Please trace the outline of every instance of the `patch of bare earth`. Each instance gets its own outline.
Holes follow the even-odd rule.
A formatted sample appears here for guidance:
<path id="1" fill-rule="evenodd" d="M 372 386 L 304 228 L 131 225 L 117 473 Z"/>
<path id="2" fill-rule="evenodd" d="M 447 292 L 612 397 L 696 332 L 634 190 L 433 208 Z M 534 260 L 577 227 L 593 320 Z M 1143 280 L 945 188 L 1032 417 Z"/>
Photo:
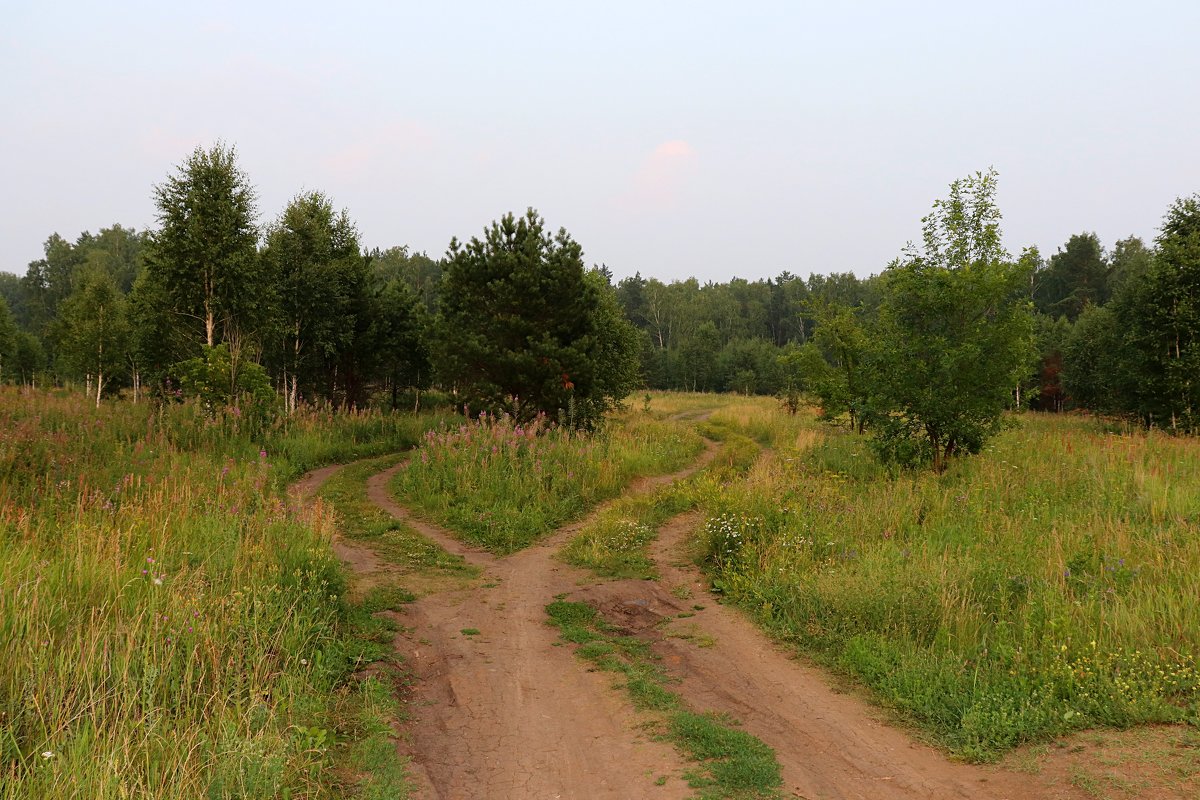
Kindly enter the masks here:
<path id="1" fill-rule="evenodd" d="M 644 721 L 612 687 L 612 677 L 582 669 L 569 648 L 558 646 L 557 631 L 546 624 L 545 606 L 557 595 L 572 590 L 588 575 L 553 558 L 555 551 L 584 524 L 568 525 L 541 543 L 501 559 L 459 543 L 449 532 L 411 517 L 384 493 L 387 475 L 372 483 L 372 498 L 435 541 L 484 569 L 481 587 L 427 596 L 405 608 L 405 630 L 395 642 L 413 672 L 409 753 L 423 772 L 419 797 L 449 800 L 461 798 L 684 798 L 690 794 L 685 782 L 674 777 L 658 785 L 657 778 L 682 772 L 678 757 L 671 746 L 653 739 L 639 728 Z M 691 474 L 714 456 L 711 447 L 693 467 L 676 474 L 638 480 L 628 492 L 644 492 Z"/>
<path id="2" fill-rule="evenodd" d="M 1122 731 L 1108 730 L 1087 731 L 1049 743 L 1020 748 L 1004 759 L 1001 767 L 1035 774 L 1042 784 L 1056 792 L 1050 796 L 1072 799 L 1127 800 L 1150 797 L 1154 800 L 1193 800 L 1200 797 L 1200 731 L 1186 726 L 1151 726 Z"/>

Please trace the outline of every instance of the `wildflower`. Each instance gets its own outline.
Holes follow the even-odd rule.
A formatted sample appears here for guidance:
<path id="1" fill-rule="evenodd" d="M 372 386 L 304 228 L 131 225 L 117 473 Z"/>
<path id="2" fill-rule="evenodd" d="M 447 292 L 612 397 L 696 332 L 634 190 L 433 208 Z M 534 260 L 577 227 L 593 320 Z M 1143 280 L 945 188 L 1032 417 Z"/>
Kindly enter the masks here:
<path id="1" fill-rule="evenodd" d="M 54 757 L 55 753 L 51 751 L 47 750 L 42 752 L 41 755 L 44 760 L 48 760 Z"/>
<path id="2" fill-rule="evenodd" d="M 155 576 L 153 580 L 154 585 L 158 586 L 162 585 L 163 582 L 161 577 L 160 577 Z"/>

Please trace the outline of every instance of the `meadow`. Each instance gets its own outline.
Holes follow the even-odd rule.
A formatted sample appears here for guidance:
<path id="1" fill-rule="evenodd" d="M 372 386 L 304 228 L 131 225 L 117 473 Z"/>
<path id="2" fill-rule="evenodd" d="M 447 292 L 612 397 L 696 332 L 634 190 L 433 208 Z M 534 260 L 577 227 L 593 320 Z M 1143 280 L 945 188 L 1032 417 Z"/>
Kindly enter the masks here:
<path id="1" fill-rule="evenodd" d="M 636 477 L 669 472 L 687 465 L 703 447 L 702 438 L 684 421 L 661 419 L 636 411 L 627 411 L 612 416 L 595 435 L 584 435 L 539 419 L 523 425 L 508 418 L 468 420 L 454 427 L 429 432 L 415 454 L 396 475 L 391 490 L 402 502 L 460 533 L 464 539 L 501 554 L 518 551 L 602 501 L 615 496 Z"/>
<path id="2" fill-rule="evenodd" d="M 771 398 L 664 394 L 617 414 L 590 438 L 537 422 L 314 411 L 253 431 L 232 413 L 214 419 L 195 406 L 106 403 L 96 410 L 81 395 L 0 388 L 0 703 L 0 800 L 29 797 L 294 798 L 404 796 L 404 769 L 389 741 L 398 707 L 387 669 L 363 672 L 366 663 L 391 661 L 392 626 L 372 614 L 410 599 L 398 585 L 377 586 L 349 600 L 347 576 L 329 546 L 335 531 L 379 550 L 400 569 L 460 580 L 475 573 L 366 502 L 364 480 L 416 448 L 393 482 L 398 499 L 499 554 L 525 547 L 644 476 L 681 469 L 710 445 L 717 450 L 705 468 L 686 480 L 613 503 L 581 529 L 560 557 L 608 577 L 655 577 L 647 549 L 664 521 L 686 510 L 699 512 L 691 547 L 715 591 L 795 651 L 848 679 L 941 746 L 969 760 L 992 760 L 1014 747 L 1086 728 L 1200 721 L 1200 442 L 1067 415 L 1022 414 L 978 456 L 955 460 L 945 474 L 883 470 L 860 435 L 819 422 L 811 409 L 792 416 Z M 332 478 L 315 504 L 291 503 L 282 489 L 310 467 L 366 458 Z"/>
<path id="3" fill-rule="evenodd" d="M 105 404 L 95 410 L 80 395 L 0 389 L 0 640 L 0 797 L 258 798 L 347 796 L 365 779 L 348 766 L 371 761 L 387 741 L 391 690 L 354 674 L 363 665 L 391 652 L 371 612 L 389 602 L 376 596 L 357 606 L 345 601 L 346 577 L 329 548 L 335 520 L 328 506 L 290 504 L 278 489 L 311 465 L 411 446 L 437 418 L 312 412 L 251 438 L 233 414 L 214 420 L 192 405 Z"/>
<path id="4" fill-rule="evenodd" d="M 711 416 L 772 446 L 741 480 L 701 484 L 705 522 L 694 543 L 717 592 L 745 609 L 775 637 L 870 689 L 874 697 L 948 749 L 972 760 L 990 760 L 1016 745 L 1090 727 L 1199 720 L 1200 684 L 1196 661 L 1200 629 L 1200 441 L 1126 429 L 1084 417 L 1029 414 L 1018 417 L 980 456 L 958 459 L 946 474 L 885 471 L 873 460 L 862 436 L 816 422 L 812 411 L 791 417 L 767 400 L 754 413 L 745 401 Z"/>

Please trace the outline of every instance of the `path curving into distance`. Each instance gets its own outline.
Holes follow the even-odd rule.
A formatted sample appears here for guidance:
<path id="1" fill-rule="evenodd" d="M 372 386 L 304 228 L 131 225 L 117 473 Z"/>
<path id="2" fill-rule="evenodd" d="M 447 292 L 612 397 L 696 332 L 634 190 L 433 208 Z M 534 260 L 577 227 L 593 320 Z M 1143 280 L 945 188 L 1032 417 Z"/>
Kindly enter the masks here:
<path id="1" fill-rule="evenodd" d="M 590 574 L 557 561 L 553 554 L 587 522 L 569 524 L 535 545 L 501 559 L 462 544 L 446 530 L 418 521 L 416 529 L 484 570 L 477 588 L 425 596 L 405 608 L 404 624 L 411 627 L 395 639 L 397 649 L 404 656 L 415 680 L 408 707 L 412 716 L 410 754 L 423 775 L 420 797 L 434 800 L 565 798 L 686 798 L 692 793 L 678 776 L 682 765 L 672 746 L 654 740 L 637 728 L 641 720 L 622 694 L 612 690 L 613 676 L 583 670 L 569 647 L 558 646 L 558 631 L 546 623 L 545 607 L 556 595 L 574 590 Z M 713 459 L 716 449 L 711 444 L 692 466 L 674 474 L 636 480 L 626 493 L 642 493 L 689 476 Z M 387 478 L 372 482 L 372 499 L 376 499 Z M 385 510 L 398 510 L 393 500 L 386 497 Z M 674 776 L 661 786 L 654 783 L 662 775 Z M 417 521 L 399 508 L 409 525 Z"/>
<path id="2" fill-rule="evenodd" d="M 481 568 L 483 577 L 473 587 L 425 595 L 395 617 L 405 627 L 393 642 L 413 676 L 402 751 L 410 755 L 419 800 L 475 800 L 686 798 L 694 795 L 680 776 L 687 768 L 673 748 L 638 729 L 641 719 L 607 673 L 588 671 L 546 622 L 545 606 L 559 595 L 596 605 L 610 622 L 651 640 L 667 671 L 681 682 L 673 687 L 694 709 L 727 712 L 776 751 L 783 772 L 785 796 L 810 799 L 861 798 L 869 800 L 967 798 L 1010 800 L 1075 796 L 1048 792 L 1036 777 L 957 763 L 884 722 L 880 712 L 857 698 L 833 690 L 824 674 L 789 657 L 740 613 L 711 600 L 704 577 L 680 555 L 684 540 L 702 521 L 694 511 L 666 522 L 652 551 L 663 577 L 658 581 L 605 581 L 553 558 L 556 552 L 608 504 L 602 504 L 585 520 L 570 524 L 530 547 L 501 558 L 457 539 L 449 530 L 415 516 L 392 499 L 387 486 L 398 465 L 368 480 L 368 496 L 374 503 L 448 551 Z M 717 446 L 708 440 L 704 452 L 687 470 L 633 481 L 625 497 L 689 477 L 716 457 Z M 339 541 L 334 549 L 357 575 L 373 573 L 384 563 L 366 547 Z M 292 488 L 295 495 L 312 495 L 337 467 L 312 472 Z"/>
<path id="3" fill-rule="evenodd" d="M 694 511 L 668 520 L 651 550 L 661 577 L 659 581 L 614 581 L 581 589 L 572 598 L 597 606 L 606 620 L 629 633 L 650 639 L 666 670 L 682 682 L 672 687 L 693 708 L 729 713 L 741 723 L 741 727 L 773 748 L 781 766 L 785 792 L 792 797 L 829 799 L 908 800 L 940 799 L 1022 800 L 1048 797 L 1033 776 L 999 772 L 995 769 L 951 762 L 944 754 L 885 723 L 882 713 L 856 697 L 832 689 L 827 675 L 790 657 L 738 610 L 717 603 L 707 591 L 708 581 L 683 554 L 686 539 L 704 520 Z"/>
<path id="4" fill-rule="evenodd" d="M 591 574 L 556 561 L 553 554 L 592 518 L 567 525 L 528 548 L 502 558 L 457 540 L 450 531 L 412 515 L 391 498 L 386 486 L 397 467 L 371 477 L 367 494 L 372 501 L 451 553 L 482 569 L 482 576 L 474 587 L 430 594 L 409 604 L 396 618 L 404 627 L 393 643 L 414 678 L 407 705 L 411 717 L 401 749 L 413 758 L 411 768 L 419 800 L 530 800 L 534 798 L 659 799 L 680 800 L 693 794 L 679 776 L 685 767 L 673 748 L 638 729 L 643 721 L 620 692 L 612 690 L 613 676 L 584 670 L 568 647 L 558 646 L 558 631 L 547 624 L 545 606 L 559 594 L 573 590 Z M 643 493 L 692 475 L 715 457 L 717 447 L 711 442 L 691 466 L 674 474 L 635 479 L 624 495 Z M 338 540 L 334 550 L 359 576 L 377 572 L 383 562 L 366 547 Z M 338 468 L 316 470 L 291 487 L 294 497 L 312 496 Z"/>

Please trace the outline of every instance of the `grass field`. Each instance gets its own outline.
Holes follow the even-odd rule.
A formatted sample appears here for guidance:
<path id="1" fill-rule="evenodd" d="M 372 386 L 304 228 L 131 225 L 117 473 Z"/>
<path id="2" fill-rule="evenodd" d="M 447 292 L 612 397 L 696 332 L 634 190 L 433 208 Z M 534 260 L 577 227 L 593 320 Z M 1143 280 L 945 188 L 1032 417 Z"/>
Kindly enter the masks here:
<path id="1" fill-rule="evenodd" d="M 700 502 L 707 514 L 699 543 L 717 590 L 746 609 L 773 634 L 869 687 L 878 698 L 952 750 L 972 759 L 989 759 L 1017 744 L 1095 725 L 1121 726 L 1197 719 L 1200 573 L 1200 441 L 1151 433 L 1119 433 L 1087 418 L 1026 414 L 978 457 L 961 459 L 943 476 L 924 472 L 889 475 L 873 461 L 862 437 L 816 424 L 811 415 L 791 417 L 764 401 L 754 415 L 736 407 L 724 413 L 728 422 L 775 446 L 742 480 L 715 486 Z"/>
<path id="2" fill-rule="evenodd" d="M 378 740 L 386 696 L 377 683 L 353 679 L 355 669 L 387 652 L 385 636 L 368 612 L 390 601 L 376 596 L 363 608 L 344 601 L 345 578 L 329 546 L 334 521 L 326 506 L 292 507 L 275 488 L 315 463 L 413 443 L 434 420 L 374 415 L 310 416 L 268 433 L 265 446 L 239 434 L 236 420 L 211 421 L 193 407 L 107 404 L 96 410 L 80 396 L 0 390 L 0 623 L 0 798 L 230 798 L 339 797 L 352 793 L 359 777 L 333 767 L 371 761 L 358 747 Z"/>
<path id="3" fill-rule="evenodd" d="M 427 434 L 418 452 L 395 477 L 392 487 L 399 499 L 460 533 L 463 538 L 498 553 L 508 553 L 525 547 L 600 501 L 615 496 L 635 477 L 672 471 L 686 465 L 702 448 L 702 440 L 687 423 L 660 419 L 632 410 L 613 417 L 605 428 L 594 436 L 585 436 L 538 421 L 522 426 L 506 418 L 477 420 Z"/>
<path id="4" fill-rule="evenodd" d="M 709 466 L 685 482 L 615 503 L 570 541 L 561 556 L 608 577 L 654 577 L 646 549 L 665 519 L 689 509 L 703 516 L 692 543 L 714 589 L 794 649 L 849 678 L 944 747 L 971 760 L 992 760 L 1013 747 L 1089 727 L 1200 721 L 1200 441 L 1127 430 L 1082 417 L 1023 414 L 979 456 L 955 460 L 946 473 L 890 473 L 876 465 L 862 437 L 819 423 L 811 411 L 789 416 L 771 399 L 655 394 L 647 405 L 618 414 L 595 438 L 502 420 L 450 423 L 447 417 L 309 412 L 252 439 L 234 417 L 212 420 L 193 406 L 91 405 L 83 397 L 0 387 L 0 776 L 0 800 L 31 797 L 264 798 L 403 796 L 403 770 L 388 742 L 396 700 L 382 677 L 361 678 L 360 666 L 388 656 L 391 628 L 371 612 L 400 606 L 409 595 L 389 583 L 348 602 L 345 575 L 329 547 L 334 528 L 377 549 L 399 568 L 468 579 L 473 573 L 366 502 L 365 477 L 395 462 L 390 455 L 347 468 L 323 489 L 324 502 L 302 507 L 287 502 L 280 488 L 313 466 L 419 448 L 393 484 L 403 501 L 500 554 L 524 547 L 622 489 L 637 476 L 677 470 L 695 459 L 709 436 L 719 449 Z"/>

